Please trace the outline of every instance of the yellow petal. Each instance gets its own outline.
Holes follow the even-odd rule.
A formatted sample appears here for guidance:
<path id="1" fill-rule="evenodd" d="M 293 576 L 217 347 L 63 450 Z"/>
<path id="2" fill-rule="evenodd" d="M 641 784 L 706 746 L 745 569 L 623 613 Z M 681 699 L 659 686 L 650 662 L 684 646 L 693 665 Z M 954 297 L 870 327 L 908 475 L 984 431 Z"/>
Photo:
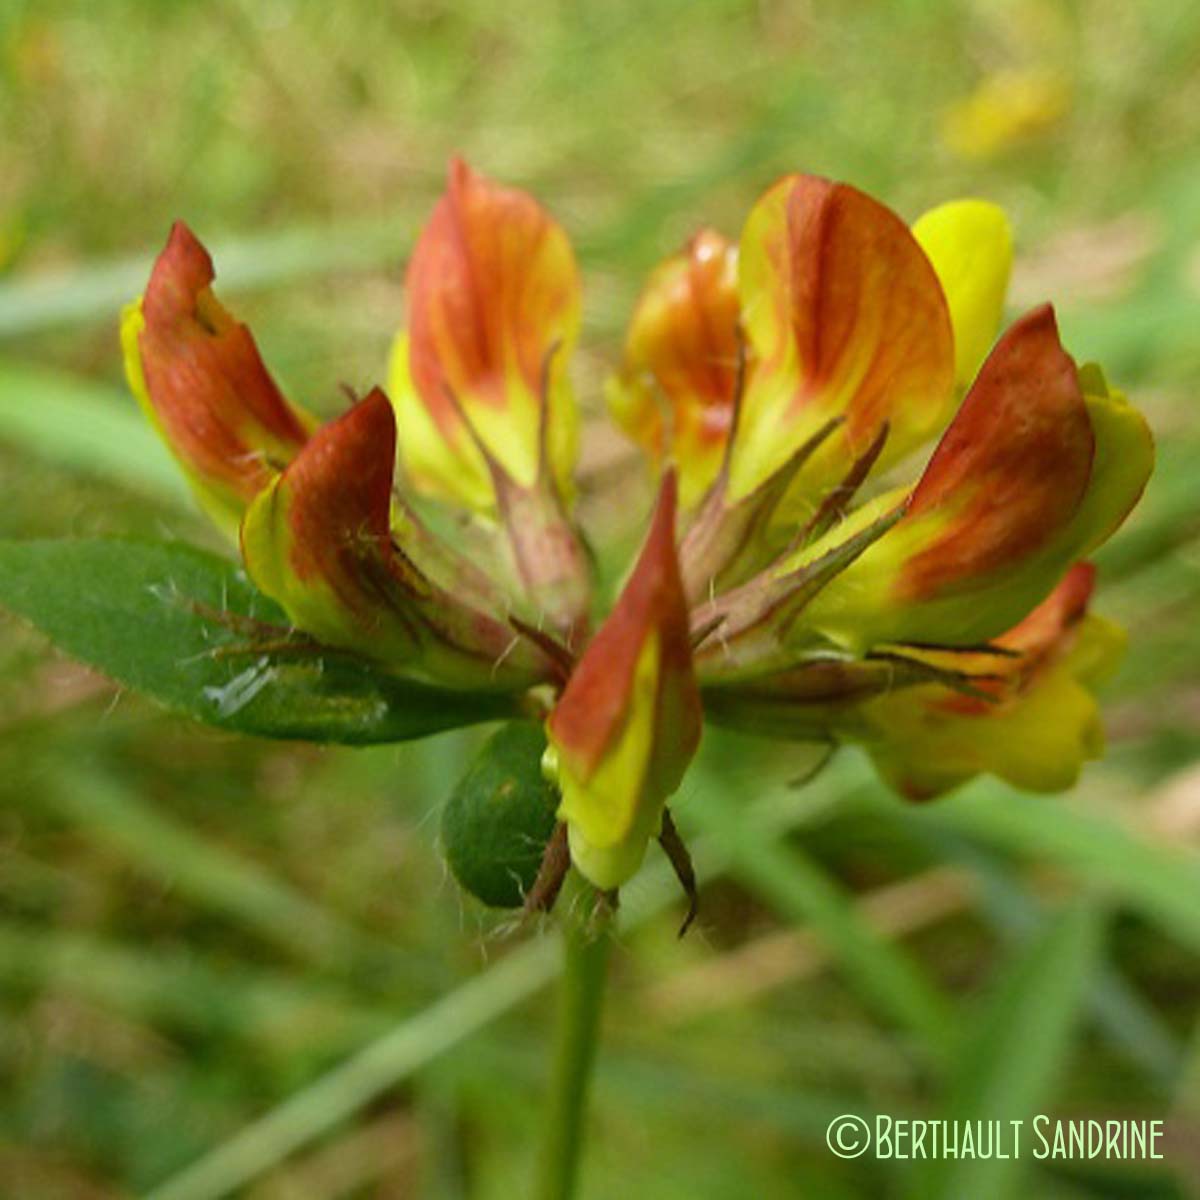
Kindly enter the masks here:
<path id="1" fill-rule="evenodd" d="M 1115 532 L 1139 500 L 1153 470 L 1155 459 L 1154 441 L 1145 417 L 1129 403 L 1123 392 L 1110 390 L 1098 368 L 1090 364 L 1080 371 L 1079 377 L 1095 442 L 1095 448 L 1089 488 L 1070 528 L 1071 554 L 1078 558 L 1086 557 Z"/>
<path id="2" fill-rule="evenodd" d="M 914 224 L 911 230 L 934 267 L 948 304 L 954 336 L 956 381 L 960 387 L 968 387 L 997 337 L 1012 266 L 1012 234 L 1005 212 L 995 204 L 972 198 L 945 203 L 923 214 Z"/>
<path id="3" fill-rule="evenodd" d="M 558 817 L 567 823 L 572 858 L 579 870 L 598 887 L 609 889 L 620 886 L 639 869 L 650 839 L 658 835 L 662 818 L 662 801 L 646 803 L 646 785 L 658 733 L 653 717 L 659 686 L 660 670 L 658 637 L 650 634 L 639 652 L 627 700 L 630 715 L 619 737 L 586 780 L 570 769 L 568 756 L 559 756 L 558 781 L 562 794 Z"/>
<path id="4" fill-rule="evenodd" d="M 903 691 L 868 706 L 867 720 L 877 725 L 876 737 L 866 747 L 883 775 L 902 793 L 914 799 L 932 798 L 982 773 L 992 774 L 1024 790 L 1043 792 L 1061 791 L 1075 784 L 1084 762 L 1100 755 L 1104 739 L 1096 700 L 1064 664 L 1049 668 L 1029 691 L 998 712 L 982 716 L 947 713 L 921 704 L 916 693 Z"/>
<path id="5" fill-rule="evenodd" d="M 393 344 L 388 367 L 387 388 L 395 413 L 399 443 L 399 455 L 406 475 L 417 490 L 432 496 L 460 501 L 476 511 L 486 510 L 494 501 L 493 486 L 483 455 L 470 437 L 452 440 L 448 439 L 413 386 L 409 366 L 409 338 L 403 331 Z"/>
<path id="6" fill-rule="evenodd" d="M 987 655 L 928 654 L 927 660 L 950 668 L 983 673 L 976 684 L 991 700 L 960 694 L 939 685 L 903 689 L 867 702 L 847 735 L 863 740 L 881 772 L 902 792 L 915 800 L 935 796 L 981 773 L 989 773 L 1030 791 L 1057 791 L 1073 785 L 1084 762 L 1102 754 L 1103 732 L 1092 689 L 1112 673 L 1124 652 L 1125 632 L 1106 619 L 1086 612 L 1096 573 L 1090 564 L 1079 563 L 1066 574 L 1051 596 L 1014 628 L 998 638 L 997 643 L 1021 655 L 989 661 Z"/>

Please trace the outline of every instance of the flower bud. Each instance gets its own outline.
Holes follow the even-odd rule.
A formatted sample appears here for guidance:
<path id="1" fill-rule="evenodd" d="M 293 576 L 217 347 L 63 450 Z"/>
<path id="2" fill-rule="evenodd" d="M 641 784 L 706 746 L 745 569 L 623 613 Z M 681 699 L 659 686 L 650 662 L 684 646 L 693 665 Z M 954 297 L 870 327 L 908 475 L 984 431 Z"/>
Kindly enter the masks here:
<path id="1" fill-rule="evenodd" d="M 539 626 L 545 622 L 569 646 L 587 626 L 591 584 L 585 551 L 566 511 L 576 450 L 577 413 L 564 369 L 579 326 L 579 283 L 575 260 L 565 233 L 528 194 L 490 182 L 457 159 L 451 164 L 449 185 L 417 243 L 408 271 L 409 329 L 394 349 L 391 377 L 405 469 L 415 487 L 499 516 L 505 525 L 517 571 Z"/>
<path id="2" fill-rule="evenodd" d="M 489 690 L 518 690 L 547 678 L 549 666 L 540 651 L 518 635 L 498 616 L 481 611 L 428 578 L 394 540 L 390 521 L 395 451 L 395 425 L 390 402 L 378 388 L 343 415 L 317 432 L 289 467 L 258 495 L 248 510 L 240 532 L 245 567 L 258 587 L 283 607 L 297 628 L 330 646 L 353 651 L 403 673 L 453 686 Z"/>
<path id="3" fill-rule="evenodd" d="M 519 908 L 533 889 L 546 846 L 554 830 L 557 794 L 542 774 L 541 762 L 547 742 L 541 724 L 530 721 L 512 721 L 500 727 L 481 747 L 452 791 L 442 814 L 440 836 L 442 851 L 453 876 L 464 889 L 490 907 Z"/>
<path id="4" fill-rule="evenodd" d="M 558 817 L 567 823 L 572 859 L 579 870 L 599 888 L 616 888 L 637 871 L 649 840 L 660 833 L 665 802 L 678 787 L 700 741 L 702 718 L 700 699 L 692 667 L 688 619 L 675 550 L 676 483 L 673 471 L 665 474 L 649 534 L 636 565 L 613 610 L 587 647 L 547 723 L 549 771 L 563 793 Z"/>
<path id="5" fill-rule="evenodd" d="M 665 260 L 654 270 L 638 301 L 626 339 L 624 358 L 620 372 L 607 383 L 608 406 L 617 423 L 656 461 L 668 456 L 678 469 L 681 506 L 692 508 L 718 473 L 730 430 L 738 375 L 738 309 L 736 248 L 717 232 L 706 229 L 696 234 L 682 251 Z"/>
<path id="6" fill-rule="evenodd" d="M 494 183 L 455 158 L 450 167 L 448 185 L 416 243 L 407 273 L 408 329 L 394 348 L 389 385 L 395 403 L 405 470 L 416 487 L 484 511 L 496 506 L 492 477 L 479 446 L 485 448 L 520 487 L 531 488 L 540 470 L 542 409 L 547 408 L 546 448 L 557 487 L 566 494 L 576 454 L 577 418 L 565 367 L 579 329 L 580 287 L 574 256 L 564 230 L 526 193 Z"/>
<path id="7" fill-rule="evenodd" d="M 178 461 L 203 506 L 222 527 L 234 532 L 248 503 L 301 450 L 315 423 L 287 402 L 265 368 L 249 330 L 235 320 L 213 295 L 214 268 L 207 252 L 183 222 L 175 222 L 165 248 L 156 261 L 144 296 L 125 309 L 121 331 L 127 378 L 135 397 Z"/>
<path id="8" fill-rule="evenodd" d="M 1153 447 L 1145 421 L 1116 394 L 1085 396 L 1074 361 L 1061 348 L 1052 310 L 1043 305 L 1014 324 L 993 350 L 911 495 L 899 502 L 893 493 L 866 505 L 799 556 L 814 562 L 889 506 L 903 505 L 903 517 L 814 598 L 803 614 L 802 628 L 854 649 L 896 641 L 959 647 L 985 641 L 1010 627 L 1048 594 L 1069 563 L 1087 554 L 1115 530 L 1136 502 L 1152 467 Z M 1105 387 L 1096 373 L 1087 373 L 1088 388 Z"/>

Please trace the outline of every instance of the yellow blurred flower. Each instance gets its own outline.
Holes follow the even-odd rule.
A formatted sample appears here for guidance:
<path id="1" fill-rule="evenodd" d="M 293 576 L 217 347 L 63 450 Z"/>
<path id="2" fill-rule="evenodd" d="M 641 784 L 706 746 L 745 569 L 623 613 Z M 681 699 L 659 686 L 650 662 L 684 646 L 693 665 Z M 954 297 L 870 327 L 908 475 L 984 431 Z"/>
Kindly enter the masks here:
<path id="1" fill-rule="evenodd" d="M 1014 146 L 1051 128 L 1065 116 L 1071 104 L 1071 89 L 1067 80 L 1059 73 L 1041 69 L 1015 69 L 997 72 L 984 77 L 969 96 L 953 105 L 945 112 L 942 123 L 942 138 L 949 149 L 966 159 L 981 160 L 995 157 Z"/>

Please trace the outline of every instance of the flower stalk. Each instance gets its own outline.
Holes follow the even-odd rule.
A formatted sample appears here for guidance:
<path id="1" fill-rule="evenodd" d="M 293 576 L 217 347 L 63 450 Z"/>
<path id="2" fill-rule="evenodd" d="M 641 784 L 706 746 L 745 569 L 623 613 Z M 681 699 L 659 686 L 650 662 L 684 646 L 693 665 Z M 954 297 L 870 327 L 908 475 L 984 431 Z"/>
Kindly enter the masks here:
<path id="1" fill-rule="evenodd" d="M 544 1118 L 535 1200 L 571 1200 L 576 1190 L 584 1147 L 589 1091 L 598 1048 L 614 910 L 606 900 L 593 901 L 596 892 L 576 876 L 569 877 L 559 909 L 562 932 L 564 963 L 559 985 L 554 1053 Z"/>

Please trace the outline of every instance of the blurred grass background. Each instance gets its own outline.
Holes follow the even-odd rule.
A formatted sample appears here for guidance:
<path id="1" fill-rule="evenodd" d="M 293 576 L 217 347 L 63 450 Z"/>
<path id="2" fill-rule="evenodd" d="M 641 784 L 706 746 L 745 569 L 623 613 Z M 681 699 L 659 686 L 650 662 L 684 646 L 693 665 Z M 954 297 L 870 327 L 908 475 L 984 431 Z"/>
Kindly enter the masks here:
<path id="1" fill-rule="evenodd" d="M 0 7 L 0 536 L 142 532 L 212 543 L 121 386 L 114 323 L 178 215 L 214 249 L 220 286 L 292 393 L 317 410 L 337 408 L 337 384 L 376 381 L 402 310 L 402 263 L 455 150 L 489 173 L 534 189 L 571 231 L 585 268 L 587 325 L 576 376 L 597 421 L 584 465 L 588 521 L 632 522 L 594 501 L 600 481 L 641 479 L 627 447 L 601 427 L 595 397 L 644 271 L 703 221 L 735 233 L 756 195 L 783 170 L 811 170 L 854 181 L 908 216 L 955 194 L 984 194 L 1009 208 L 1020 242 L 1012 311 L 1053 298 L 1073 353 L 1100 360 L 1152 417 L 1161 463 L 1143 507 L 1103 556 L 1099 608 L 1131 626 L 1131 653 L 1106 702 L 1112 752 L 1066 798 L 1024 798 L 986 780 L 931 808 L 904 809 L 849 751 L 809 789 L 788 790 L 805 754 L 712 735 L 677 810 L 707 879 L 699 931 L 677 943 L 678 899 L 657 867 L 631 887 L 607 1023 L 585 1190 L 587 1197 L 1173 1197 L 1195 1193 L 1200 1173 L 1200 519 L 1194 464 L 1200 454 L 1200 7 L 1172 2 L 923 0 L 831 6 L 771 0 L 612 0 L 603 4 L 274 0 L 4 0 Z M 544 1076 L 554 941 L 506 939 L 504 923 L 462 901 L 439 863 L 436 814 L 477 732 L 371 751 L 316 750 L 238 740 L 180 723 L 54 656 L 37 636 L 0 621 L 0 1196 L 31 1200 L 149 1195 L 161 1200 L 523 1196 Z M 919 1164 L 835 1160 L 824 1144 L 825 1123 L 839 1113 L 1012 1118 L 1027 1115 L 1168 1120 L 1166 1162 Z"/>

